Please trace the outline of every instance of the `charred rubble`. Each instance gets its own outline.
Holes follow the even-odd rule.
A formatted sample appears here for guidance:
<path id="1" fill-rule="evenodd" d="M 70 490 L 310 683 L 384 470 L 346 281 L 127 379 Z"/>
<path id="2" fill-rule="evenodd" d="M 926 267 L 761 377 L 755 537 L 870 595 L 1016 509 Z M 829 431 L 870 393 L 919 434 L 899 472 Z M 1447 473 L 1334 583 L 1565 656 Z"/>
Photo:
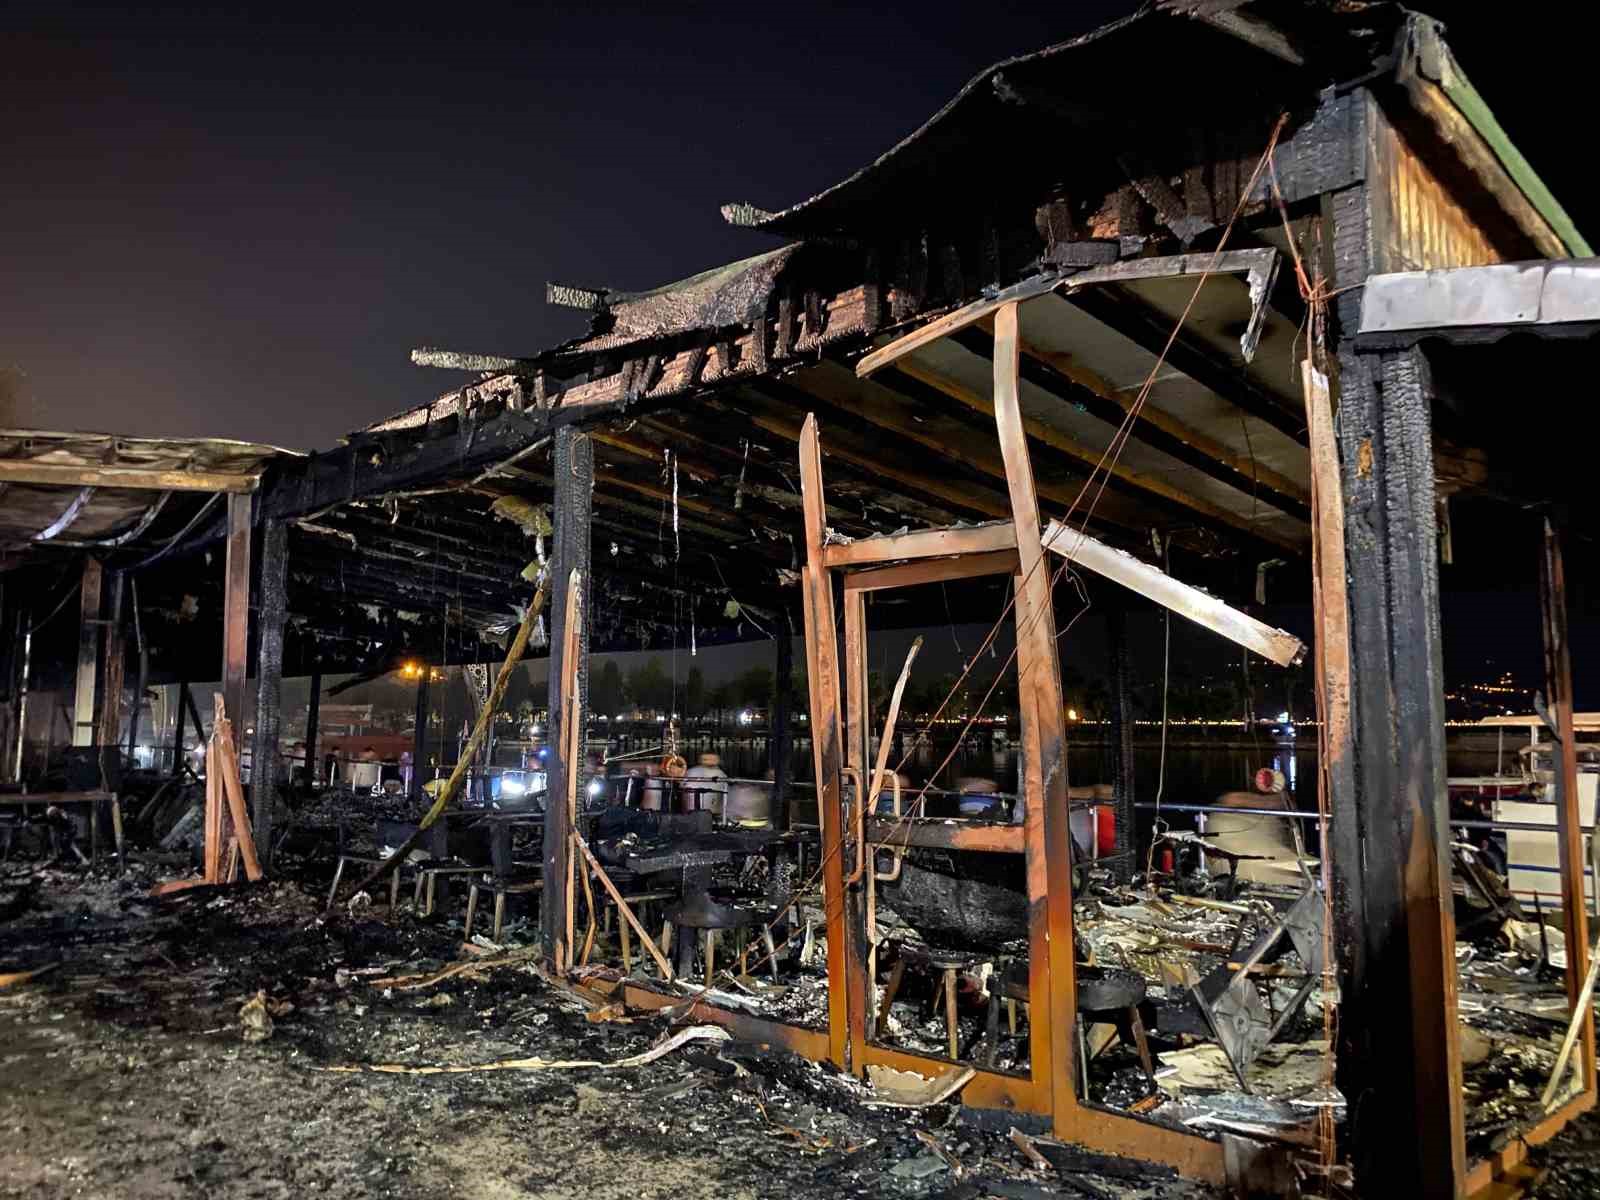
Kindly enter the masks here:
<path id="1" fill-rule="evenodd" d="M 1600 291 L 1589 247 L 1469 84 L 1437 21 L 1394 5 L 1162 2 L 1092 34 L 990 67 L 909 137 L 853 176 L 783 211 L 728 205 L 729 222 L 785 244 L 661 288 L 550 285 L 547 300 L 590 313 L 587 335 L 533 355 L 417 350 L 413 360 L 466 382 L 314 455 L 225 441 L 0 432 L 1 626 L 10 632 L 0 749 L 0 1010 L 6 1174 L 27 1195 L 113 1189 L 223 1193 L 992 1196 L 1437 1195 L 1585 1186 L 1584 1139 L 1596 1093 L 1584 830 L 1593 823 L 1592 716 L 1574 712 L 1567 579 L 1590 568 L 1586 450 L 1502 413 L 1528 379 L 1585 380 Z M 1130 616 L 1193 623 L 1258 672 L 1306 668 L 1314 717 L 1273 735 L 1316 745 L 1315 767 L 1291 781 L 1265 761 L 1251 785 L 1208 804 L 1174 803 L 1136 769 Z M 1463 781 L 1447 774 L 1440 593 L 1510 572 L 1539 597 L 1546 672 L 1521 768 Z M 765 640 L 783 682 L 761 722 L 770 769 L 730 780 L 667 712 L 642 750 L 617 746 L 595 705 L 594 653 Z M 936 714 L 901 711 L 921 643 L 875 680 L 872 637 L 965 621 L 992 627 Z M 415 688 L 411 733 L 356 753 L 318 715 L 343 687 L 389 677 Z M 1015 787 L 907 765 L 967 740 L 1000 687 L 1015 706 Z M 1093 609 L 1113 693 L 1092 736 L 1065 699 L 1059 648 Z M 498 718 L 511 676 L 532 664 L 549 685 L 540 730 L 511 736 Z M 435 691 L 459 674 L 473 713 L 460 738 L 431 734 Z M 1261 620 L 1269 595 L 1315 614 L 1310 641 Z M 304 729 L 287 724 L 282 683 L 310 677 Z M 1171 86 L 1128 87 L 1130 62 Z"/>

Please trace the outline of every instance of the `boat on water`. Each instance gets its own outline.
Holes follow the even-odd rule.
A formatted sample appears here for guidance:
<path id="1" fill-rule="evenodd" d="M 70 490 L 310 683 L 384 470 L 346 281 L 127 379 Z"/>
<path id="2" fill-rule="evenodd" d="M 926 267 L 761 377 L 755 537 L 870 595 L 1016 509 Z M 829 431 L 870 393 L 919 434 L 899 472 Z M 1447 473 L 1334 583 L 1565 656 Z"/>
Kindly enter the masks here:
<path id="1" fill-rule="evenodd" d="M 1508 829 L 1475 832 L 1485 835 L 1470 839 L 1500 851 L 1508 886 L 1520 901 L 1532 902 L 1536 894 L 1543 905 L 1559 907 L 1561 892 L 1555 804 L 1556 745 L 1540 715 L 1526 714 L 1482 718 L 1473 725 L 1514 735 L 1525 731 L 1528 740 L 1505 755 L 1498 771 L 1493 775 L 1449 777 L 1448 782 L 1452 819 L 1483 820 L 1505 823 Z M 1597 794 L 1600 789 L 1600 712 L 1573 714 L 1578 756 L 1577 798 L 1579 823 L 1586 831 L 1594 830 Z M 1595 911 L 1596 881 L 1591 857 L 1586 854 L 1585 892 L 1591 912 Z"/>

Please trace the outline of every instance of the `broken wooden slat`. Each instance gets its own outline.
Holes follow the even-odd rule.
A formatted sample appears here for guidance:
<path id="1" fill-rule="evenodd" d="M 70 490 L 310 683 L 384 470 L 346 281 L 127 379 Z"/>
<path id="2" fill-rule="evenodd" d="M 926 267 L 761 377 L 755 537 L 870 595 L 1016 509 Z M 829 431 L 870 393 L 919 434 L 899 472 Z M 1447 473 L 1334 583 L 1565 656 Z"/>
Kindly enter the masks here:
<path id="1" fill-rule="evenodd" d="M 856 376 L 864 378 L 924 346 L 972 325 L 1009 304 L 1054 290 L 1062 281 L 1057 275 L 1037 277 L 1008 290 L 997 297 L 976 301 L 926 324 L 863 357 L 856 365 Z"/>
<path id="2" fill-rule="evenodd" d="M 671 966 L 664 953 L 664 947 L 658 948 L 655 941 L 642 925 L 613 882 L 598 862 L 582 838 L 574 832 L 572 838 L 572 843 L 578 850 L 616 905 L 622 918 L 639 938 L 640 943 L 651 955 L 662 974 L 663 979 L 670 981 L 673 977 Z"/>
<path id="3" fill-rule="evenodd" d="M 1015 550 L 1002 550 L 965 555 L 949 559 L 926 559 L 847 573 L 844 578 L 845 593 L 860 593 L 1000 574 L 1012 574 L 1016 570 L 1017 558 Z"/>
<path id="4" fill-rule="evenodd" d="M 259 880 L 263 874 L 258 859 L 251 825 L 242 790 L 237 752 L 234 743 L 231 722 L 224 718 L 215 724 L 212 736 L 217 749 L 216 758 L 223 788 L 234 826 L 234 841 L 242 857 L 247 878 L 252 882 Z"/>
<path id="5" fill-rule="evenodd" d="M 110 466 L 89 467 L 11 459 L 0 461 L 0 482 L 42 485 L 236 493 L 254 491 L 258 482 L 258 476 L 205 471 L 165 470 Z"/>
<path id="6" fill-rule="evenodd" d="M 1051 551 L 1140 594 L 1283 667 L 1298 663 L 1306 653 L 1306 645 L 1288 632 L 1272 628 L 1199 589 L 1183 583 L 1154 566 L 1052 520 L 1046 531 L 1043 544 Z"/>
<path id="7" fill-rule="evenodd" d="M 984 525 L 931 529 L 859 539 L 848 543 L 832 543 L 822 547 L 823 564 L 829 569 L 850 566 L 898 562 L 902 560 L 954 556 L 1015 549 L 1016 539 L 1012 524 L 1008 520 Z"/>
<path id="8" fill-rule="evenodd" d="M 1033 418 L 1023 416 L 1023 425 L 1029 437 L 1130 485 L 1284 549 L 1299 551 L 1302 547 L 1301 540 L 1174 485 L 1160 475 L 1138 471 L 1122 465 L 1104 451 L 1078 441 L 1062 431 Z M 900 372 L 979 413 L 992 416 L 992 405 L 989 400 L 956 380 L 910 359 L 895 364 Z M 1077 492 L 1065 497 L 1042 488 L 1043 497 L 1069 504 Z M 1248 485 L 1242 479 L 1233 485 L 1242 488 Z"/>

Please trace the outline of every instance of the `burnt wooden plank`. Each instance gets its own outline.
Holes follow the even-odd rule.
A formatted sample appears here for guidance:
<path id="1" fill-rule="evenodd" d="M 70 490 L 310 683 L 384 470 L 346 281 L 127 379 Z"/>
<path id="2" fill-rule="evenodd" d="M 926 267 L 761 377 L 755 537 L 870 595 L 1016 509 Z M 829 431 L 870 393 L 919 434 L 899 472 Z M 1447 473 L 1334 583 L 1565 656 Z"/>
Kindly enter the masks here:
<path id="1" fill-rule="evenodd" d="M 257 703 L 251 747 L 251 817 L 255 842 L 260 859 L 269 867 L 273 856 L 273 818 L 280 751 L 282 711 L 281 685 L 284 653 L 284 629 L 287 616 L 286 578 L 288 558 L 287 523 L 273 520 L 263 528 L 260 573 L 257 669 Z"/>
<path id="2" fill-rule="evenodd" d="M 554 956 L 558 942 L 564 944 L 568 922 L 566 889 L 571 869 L 566 805 L 561 801 L 582 771 L 583 729 L 587 712 L 588 618 L 591 605 L 571 603 L 576 579 L 588 579 L 590 568 L 593 477 L 593 441 L 585 434 L 569 426 L 557 432 L 555 443 L 554 549 L 548 569 L 553 596 L 548 673 L 549 701 L 549 745 L 557 749 L 548 763 L 546 824 L 543 853 L 542 927 L 546 957 Z M 566 750 L 573 743 L 579 748 L 575 759 Z M 570 728 L 576 716 L 577 730 Z"/>

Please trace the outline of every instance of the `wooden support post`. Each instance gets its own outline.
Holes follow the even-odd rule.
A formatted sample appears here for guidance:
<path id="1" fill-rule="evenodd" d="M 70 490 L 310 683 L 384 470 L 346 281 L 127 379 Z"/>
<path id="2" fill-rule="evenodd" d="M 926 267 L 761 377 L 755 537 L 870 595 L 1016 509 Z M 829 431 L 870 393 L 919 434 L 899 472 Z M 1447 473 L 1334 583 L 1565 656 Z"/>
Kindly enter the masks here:
<path id="1" fill-rule="evenodd" d="M 24 779 L 25 754 L 33 629 L 31 610 L 24 610 L 19 613 L 18 625 L 19 665 L 16 688 L 17 701 L 16 706 L 17 717 L 15 743 L 15 753 L 12 783 L 22 783 Z"/>
<path id="2" fill-rule="evenodd" d="M 125 675 L 125 646 L 122 621 L 125 580 L 121 571 L 115 571 L 110 575 L 105 637 L 100 672 L 100 710 L 95 742 L 98 754 L 101 784 L 111 795 L 110 804 L 113 838 L 119 869 L 125 866 L 122 816 L 118 792 L 121 786 L 122 766 L 120 755 L 122 707 Z"/>
<path id="3" fill-rule="evenodd" d="M 190 699 L 189 683 L 183 680 L 179 685 L 179 693 L 175 707 L 172 750 L 172 773 L 177 774 L 181 772 L 184 759 L 184 731 Z"/>
<path id="4" fill-rule="evenodd" d="M 246 686 L 249 619 L 251 546 L 251 496 L 242 494 L 229 494 L 227 502 L 227 535 L 225 569 L 222 693 L 227 716 L 236 723 L 242 722 Z"/>
<path id="5" fill-rule="evenodd" d="M 1052 562 L 1046 559 L 1040 536 L 1040 513 L 1018 395 L 1018 310 L 1013 302 L 995 311 L 994 406 L 999 440 L 1006 469 L 1018 555 L 1015 608 L 1026 866 L 1030 907 L 1030 1057 L 1034 1084 L 1051 1096 L 1055 1134 L 1076 1141 L 1078 1105 L 1073 1031 L 1076 1007 L 1065 719 L 1051 594 Z"/>
<path id="6" fill-rule="evenodd" d="M 1450 868 L 1431 422 L 1425 360 L 1417 349 L 1372 356 L 1342 355 L 1337 422 L 1341 447 L 1350 649 L 1352 795 L 1332 797 L 1336 936 L 1341 953 L 1340 1084 L 1350 1104 L 1357 1189 L 1420 1197 L 1456 1197 L 1466 1176 Z"/>
<path id="7" fill-rule="evenodd" d="M 566 668 L 562 676 L 551 683 L 551 692 L 566 695 L 566 719 L 561 723 L 559 740 L 552 736 L 551 746 L 554 752 L 548 760 L 543 869 L 544 896 L 541 913 L 549 959 L 558 972 L 570 968 L 573 927 L 572 858 L 578 765 L 575 760 L 581 751 L 574 720 L 578 706 L 574 692 L 579 640 L 582 623 L 582 572 L 575 571 L 569 576 L 561 611 L 562 637 L 557 649 Z M 552 840 L 560 838 L 560 848 L 552 846 Z"/>
<path id="8" fill-rule="evenodd" d="M 555 954 L 558 944 L 566 945 L 568 882 L 571 876 L 570 830 L 563 798 L 568 795 L 570 774 L 582 772 L 587 674 L 587 608 L 577 602 L 577 592 L 589 567 L 593 480 L 593 444 L 589 437 L 568 426 L 557 431 L 554 442 L 553 554 L 548 569 L 552 597 L 550 651 L 548 663 L 548 745 L 553 749 L 548 764 L 546 818 L 543 847 L 544 890 L 541 911 L 544 952 L 548 960 Z M 578 725 L 576 738 L 570 738 L 568 726 L 575 711 Z M 568 746 L 576 746 L 577 758 L 569 761 Z"/>
<path id="9" fill-rule="evenodd" d="M 430 712 L 430 673 L 428 667 L 424 665 L 417 681 L 414 711 L 414 726 L 412 752 L 412 769 L 409 787 L 409 795 L 414 801 L 423 798 L 423 770 L 426 757 L 427 730 Z"/>
<path id="10" fill-rule="evenodd" d="M 1135 791 L 1134 716 L 1127 635 L 1127 604 L 1119 597 L 1113 598 L 1106 610 L 1107 636 L 1111 688 L 1110 711 L 1110 747 L 1116 855 L 1113 871 L 1116 878 L 1123 881 L 1131 880 L 1134 870 L 1136 803 Z"/>
<path id="11" fill-rule="evenodd" d="M 248 647 L 251 556 L 251 497 L 246 494 L 229 494 L 227 501 L 227 534 L 224 583 L 222 694 L 225 716 L 243 729 Z M 224 847 L 234 835 L 231 813 L 224 807 L 220 842 Z"/>
<path id="12" fill-rule="evenodd" d="M 785 612 L 775 643 L 775 666 L 776 682 L 774 702 L 769 731 L 769 762 L 773 774 L 772 813 L 774 828 L 780 831 L 787 830 L 790 823 L 789 792 L 790 761 L 793 749 L 792 721 L 793 639 L 787 624 L 788 616 Z"/>
<path id="13" fill-rule="evenodd" d="M 1576 1033 L 1579 1049 L 1578 1075 L 1581 1089 L 1592 1094 L 1597 1084 L 1593 1010 L 1584 983 L 1592 990 L 1588 966 L 1590 949 L 1585 891 L 1584 833 L 1579 810 L 1577 763 L 1565 579 L 1560 535 L 1546 518 L 1543 529 L 1540 580 L 1547 708 L 1555 723 L 1557 736 L 1556 805 L 1558 845 L 1563 897 L 1563 925 L 1567 955 L 1566 979 L 1569 1000 L 1575 1012 L 1584 1012 Z"/>
<path id="14" fill-rule="evenodd" d="M 251 743 L 251 815 L 255 845 L 264 864 L 271 865 L 273 841 L 273 812 L 281 754 L 281 684 L 284 649 L 284 629 L 286 618 L 287 523 L 276 520 L 267 522 L 263 531 L 261 555 L 256 712 Z"/>
<path id="15" fill-rule="evenodd" d="M 122 619 L 125 579 L 121 571 L 113 571 L 106 581 L 105 630 L 100 670 L 99 699 L 99 715 L 94 744 L 100 747 L 103 777 L 112 788 L 120 774 L 114 757 L 119 753 L 125 674 L 125 644 Z"/>
<path id="16" fill-rule="evenodd" d="M 135 648 L 137 667 L 126 741 L 126 756 L 131 763 L 135 759 L 149 675 L 149 648 L 143 634 L 136 576 L 129 576 L 129 584 L 132 624 L 135 636 Z"/>
<path id="17" fill-rule="evenodd" d="M 823 888 L 827 933 L 829 1033 L 829 1059 L 845 1070 L 852 1067 L 849 1050 L 865 1041 L 864 995 L 850 996 L 852 989 L 864 983 L 861 970 L 846 968 L 855 959 L 848 946 L 844 873 L 844 809 L 840 776 L 845 765 L 841 716 L 841 680 L 833 588 L 822 552 L 826 510 L 821 465 L 821 450 L 815 416 L 807 414 L 800 440 L 800 475 L 807 553 L 803 582 L 805 645 L 807 651 L 810 722 L 819 822 L 822 828 Z"/>
<path id="18" fill-rule="evenodd" d="M 71 738 L 71 745 L 83 747 L 93 745 L 96 729 L 95 688 L 99 650 L 100 618 L 103 582 L 103 569 L 98 559 L 85 559 L 80 586 L 80 627 Z"/>
<path id="19" fill-rule="evenodd" d="M 305 790 L 309 796 L 315 789 L 320 771 L 318 761 L 318 749 L 320 702 L 322 678 L 320 670 L 314 670 L 310 676 L 305 737 Z"/>

